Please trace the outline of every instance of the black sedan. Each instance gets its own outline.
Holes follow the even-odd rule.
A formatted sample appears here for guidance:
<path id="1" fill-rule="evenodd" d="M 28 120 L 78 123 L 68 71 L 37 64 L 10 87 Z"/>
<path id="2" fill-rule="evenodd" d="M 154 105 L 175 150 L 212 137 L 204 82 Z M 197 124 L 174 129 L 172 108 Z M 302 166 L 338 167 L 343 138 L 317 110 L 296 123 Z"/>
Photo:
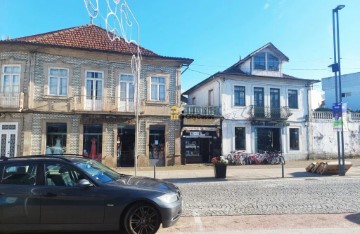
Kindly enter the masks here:
<path id="1" fill-rule="evenodd" d="M 29 231 L 112 231 L 118 230 L 122 233 L 156 233 L 159 227 L 168 227 L 174 224 L 180 217 L 182 210 L 182 198 L 179 189 L 173 184 L 167 181 L 143 177 L 135 177 L 118 173 L 98 162 L 78 156 L 23 156 L 25 157 L 5 158 L 0 158 L 0 232 Z"/>

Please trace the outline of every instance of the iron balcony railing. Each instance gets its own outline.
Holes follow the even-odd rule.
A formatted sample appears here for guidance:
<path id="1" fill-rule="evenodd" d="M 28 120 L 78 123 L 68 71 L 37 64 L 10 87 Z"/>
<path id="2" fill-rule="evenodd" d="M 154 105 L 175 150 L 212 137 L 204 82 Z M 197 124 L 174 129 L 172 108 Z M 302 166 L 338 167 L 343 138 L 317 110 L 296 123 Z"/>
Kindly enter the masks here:
<path id="1" fill-rule="evenodd" d="M 187 105 L 185 106 L 182 114 L 186 116 L 219 116 L 220 114 L 220 107 L 216 106 L 203 106 L 191 105 Z"/>
<path id="2" fill-rule="evenodd" d="M 259 107 L 251 105 L 250 107 L 249 114 L 250 118 L 253 119 L 270 119 L 274 120 L 281 119 L 286 119 L 290 116 L 292 115 L 292 114 L 287 106 L 279 107 L 271 107 L 269 106 Z"/>

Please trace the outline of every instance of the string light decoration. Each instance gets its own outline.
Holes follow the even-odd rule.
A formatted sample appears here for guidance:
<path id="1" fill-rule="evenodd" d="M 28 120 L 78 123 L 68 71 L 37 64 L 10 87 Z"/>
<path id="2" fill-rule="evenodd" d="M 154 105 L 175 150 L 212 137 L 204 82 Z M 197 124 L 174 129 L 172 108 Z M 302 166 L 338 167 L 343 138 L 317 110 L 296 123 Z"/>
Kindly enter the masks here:
<path id="1" fill-rule="evenodd" d="M 105 0 L 106 4 L 106 17 L 102 14 L 98 0 L 84 0 L 85 6 L 92 21 L 99 16 L 105 21 L 106 29 L 109 40 L 113 41 L 118 40 L 130 44 L 135 44 L 137 48 L 136 53 L 132 53 L 131 62 L 131 68 L 132 72 L 136 78 L 134 86 L 135 86 L 135 110 L 136 124 L 135 147 L 134 163 L 135 175 L 137 174 L 138 143 L 139 129 L 140 100 L 139 95 L 139 91 L 141 68 L 141 60 L 140 39 L 140 26 L 126 1 L 127 0 Z"/>

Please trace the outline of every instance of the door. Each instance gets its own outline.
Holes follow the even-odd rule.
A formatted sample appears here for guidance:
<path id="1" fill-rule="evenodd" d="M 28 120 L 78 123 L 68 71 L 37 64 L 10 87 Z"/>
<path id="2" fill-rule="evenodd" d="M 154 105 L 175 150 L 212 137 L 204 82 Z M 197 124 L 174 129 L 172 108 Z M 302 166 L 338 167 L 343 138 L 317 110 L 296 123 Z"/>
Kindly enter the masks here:
<path id="1" fill-rule="evenodd" d="M 260 152 L 261 153 L 264 151 L 275 151 L 273 150 L 280 151 L 281 149 L 281 129 L 279 128 L 256 128 L 255 130 L 256 152 Z"/>
<path id="2" fill-rule="evenodd" d="M 279 119 L 280 117 L 280 89 L 271 88 L 270 91 L 270 102 L 271 118 Z"/>
<path id="3" fill-rule="evenodd" d="M 45 186 L 43 186 L 41 193 L 42 197 L 41 210 L 41 224 L 98 224 L 103 223 L 104 217 L 104 193 L 99 192 L 99 187 L 94 187 L 82 188 L 77 185 L 78 181 L 82 178 L 88 178 L 78 170 L 69 165 L 57 162 L 45 163 Z"/>
<path id="4" fill-rule="evenodd" d="M 2 70 L 2 74 L 0 82 L 0 106 L 5 107 L 19 107 L 20 85 L 20 73 L 21 67 L 18 65 L 5 65 Z"/>
<path id="5" fill-rule="evenodd" d="M 91 71 L 87 71 L 86 74 L 86 94 L 85 92 L 86 97 L 85 106 L 85 110 L 88 110 L 99 111 L 103 109 L 103 96 L 102 92 L 103 88 L 103 73 L 101 72 Z"/>
<path id="6" fill-rule="evenodd" d="M 264 88 L 256 87 L 254 89 L 254 116 L 257 117 L 263 117 L 265 116 L 264 105 Z"/>
<path id="7" fill-rule="evenodd" d="M 122 126 L 118 128 L 118 132 L 117 151 L 117 165 L 123 167 L 133 167 L 134 165 L 134 159 L 135 139 L 135 126 Z"/>
<path id="8" fill-rule="evenodd" d="M 120 94 L 119 107 L 119 111 L 132 112 L 134 111 L 134 76 L 132 75 L 121 75 L 119 85 L 120 83 Z"/>
<path id="9" fill-rule="evenodd" d="M 15 157 L 17 152 L 17 147 L 16 149 L 17 143 L 17 123 L 0 123 L 1 134 L 0 145 L 0 157 Z"/>

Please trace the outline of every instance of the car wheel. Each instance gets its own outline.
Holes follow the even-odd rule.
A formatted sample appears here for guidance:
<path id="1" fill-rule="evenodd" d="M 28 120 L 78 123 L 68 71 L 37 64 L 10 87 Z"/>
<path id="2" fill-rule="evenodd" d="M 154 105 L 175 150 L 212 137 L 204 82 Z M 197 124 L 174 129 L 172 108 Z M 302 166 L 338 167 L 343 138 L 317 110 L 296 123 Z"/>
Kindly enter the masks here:
<path id="1" fill-rule="evenodd" d="M 124 226 L 127 233 L 134 234 L 152 234 L 156 233 L 159 228 L 160 224 L 160 214 L 154 206 L 144 203 L 139 203 L 132 206 L 127 212 L 125 216 L 124 222 Z"/>

